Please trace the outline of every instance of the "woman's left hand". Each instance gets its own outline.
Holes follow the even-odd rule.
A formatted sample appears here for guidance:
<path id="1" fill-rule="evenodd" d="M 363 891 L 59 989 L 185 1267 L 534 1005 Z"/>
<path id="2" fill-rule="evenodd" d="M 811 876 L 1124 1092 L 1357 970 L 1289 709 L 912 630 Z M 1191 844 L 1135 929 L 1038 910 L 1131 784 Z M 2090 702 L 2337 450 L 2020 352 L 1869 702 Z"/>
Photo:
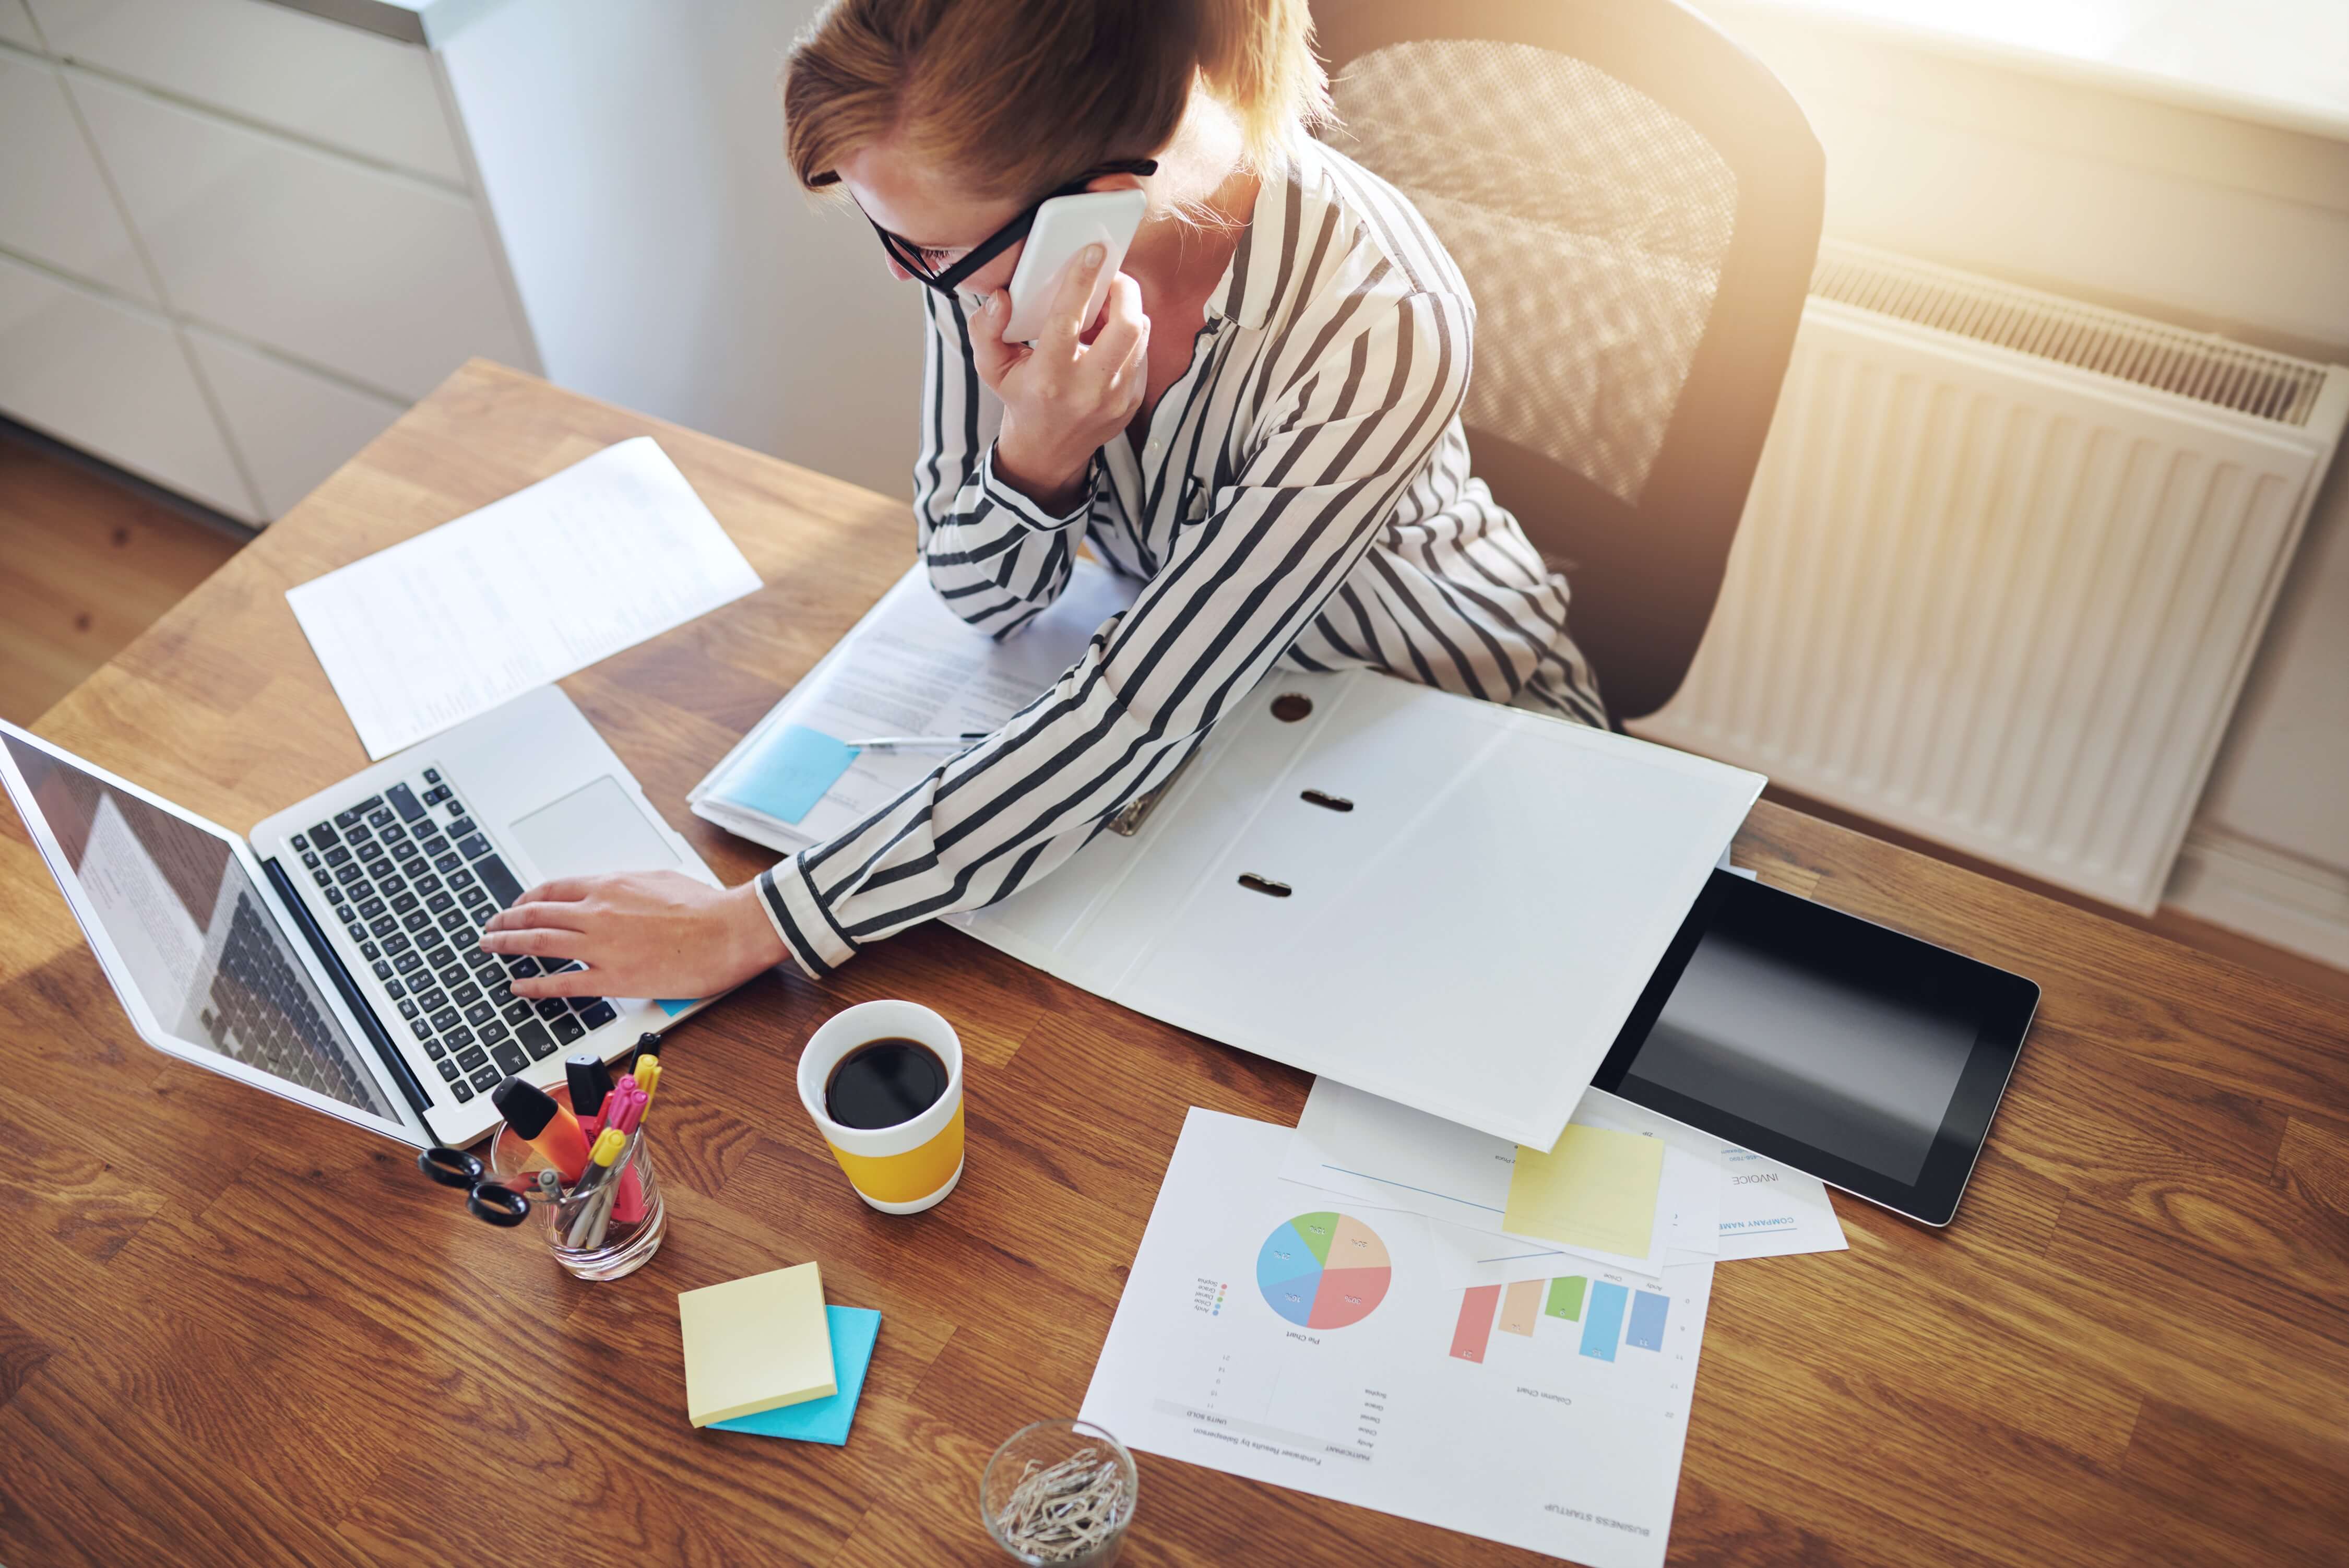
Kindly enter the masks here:
<path id="1" fill-rule="evenodd" d="M 579 995 L 697 998 L 724 991 L 786 958 L 785 948 L 760 904 L 755 882 L 720 891 L 676 872 L 657 872 L 553 880 L 532 888 L 490 921 L 480 944 L 484 951 L 503 956 L 526 955 L 556 962 L 573 958 L 587 964 L 587 970 L 511 981 L 514 995 L 530 998 Z"/>

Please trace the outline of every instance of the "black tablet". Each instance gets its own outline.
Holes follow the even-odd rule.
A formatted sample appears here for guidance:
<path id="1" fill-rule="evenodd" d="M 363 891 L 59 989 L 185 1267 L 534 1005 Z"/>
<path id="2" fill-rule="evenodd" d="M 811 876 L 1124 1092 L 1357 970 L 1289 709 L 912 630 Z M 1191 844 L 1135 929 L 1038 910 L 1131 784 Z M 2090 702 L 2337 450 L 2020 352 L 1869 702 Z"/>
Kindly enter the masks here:
<path id="1" fill-rule="evenodd" d="M 1593 1081 L 1601 1088 L 1932 1226 L 1952 1219 L 2039 1001 L 2033 982 L 1899 933 L 1717 869 L 1713 874 Z"/>

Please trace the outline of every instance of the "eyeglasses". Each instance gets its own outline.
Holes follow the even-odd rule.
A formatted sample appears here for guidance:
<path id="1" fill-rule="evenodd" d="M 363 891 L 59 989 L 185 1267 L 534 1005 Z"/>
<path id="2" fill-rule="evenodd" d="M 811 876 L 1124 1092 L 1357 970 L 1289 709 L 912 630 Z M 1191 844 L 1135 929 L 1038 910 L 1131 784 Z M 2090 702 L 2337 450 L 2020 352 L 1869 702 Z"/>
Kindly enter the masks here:
<path id="1" fill-rule="evenodd" d="M 935 268 L 926 258 L 947 255 L 947 252 L 917 246 L 868 219 L 891 259 L 913 277 L 942 294 L 953 298 L 962 283 L 1029 232 L 1041 206 L 1051 199 L 1082 193 L 1091 181 L 1102 175 L 1126 173 L 1145 177 L 1154 173 L 1157 166 L 1154 159 L 1137 159 L 1103 163 L 1036 199 L 1008 222 L 967 252 L 951 264 Z"/>

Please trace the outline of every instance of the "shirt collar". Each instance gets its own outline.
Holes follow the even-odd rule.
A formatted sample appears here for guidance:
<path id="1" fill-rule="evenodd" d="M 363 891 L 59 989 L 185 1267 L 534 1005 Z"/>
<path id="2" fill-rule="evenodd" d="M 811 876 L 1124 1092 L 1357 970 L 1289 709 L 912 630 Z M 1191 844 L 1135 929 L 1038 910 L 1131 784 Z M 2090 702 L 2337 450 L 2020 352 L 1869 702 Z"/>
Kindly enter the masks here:
<path id="1" fill-rule="evenodd" d="M 1298 269 L 1289 255 L 1292 237 L 1301 223 L 1310 176 L 1307 168 L 1312 144 L 1300 133 L 1280 172 L 1261 179 L 1251 215 L 1206 313 L 1251 329 L 1262 329 L 1271 317 L 1281 294 L 1299 285 Z"/>

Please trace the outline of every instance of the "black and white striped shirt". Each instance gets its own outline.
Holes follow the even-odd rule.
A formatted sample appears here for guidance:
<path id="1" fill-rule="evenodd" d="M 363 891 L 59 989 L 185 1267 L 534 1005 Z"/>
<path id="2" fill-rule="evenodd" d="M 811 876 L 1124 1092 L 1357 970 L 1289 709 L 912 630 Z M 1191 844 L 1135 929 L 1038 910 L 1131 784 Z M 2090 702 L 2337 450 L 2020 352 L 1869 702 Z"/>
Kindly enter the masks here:
<path id="1" fill-rule="evenodd" d="M 1604 725 L 1596 683 L 1566 634 L 1567 592 L 1470 468 L 1458 413 L 1469 381 L 1474 305 L 1453 261 L 1407 199 L 1334 150 L 1306 141 L 1282 177 L 1267 176 L 1183 376 L 1159 399 L 1140 455 L 1122 438 L 1095 453 L 1088 500 L 1055 517 L 994 477 L 990 457 L 1002 407 L 976 376 L 964 307 L 930 291 L 923 449 L 916 470 L 917 539 L 934 589 L 959 616 L 999 637 L 1013 634 L 1061 592 L 1081 543 L 1143 586 L 1132 608 L 1098 630 L 1082 659 L 998 732 L 951 760 L 857 827 L 761 876 L 767 911 L 796 961 L 820 977 L 871 942 L 941 913 L 986 905 L 1053 870 L 1083 844 L 1104 818 L 1165 779 L 1224 713 L 1279 663 L 1313 671 L 1365 665 L 1453 691 Z"/>

